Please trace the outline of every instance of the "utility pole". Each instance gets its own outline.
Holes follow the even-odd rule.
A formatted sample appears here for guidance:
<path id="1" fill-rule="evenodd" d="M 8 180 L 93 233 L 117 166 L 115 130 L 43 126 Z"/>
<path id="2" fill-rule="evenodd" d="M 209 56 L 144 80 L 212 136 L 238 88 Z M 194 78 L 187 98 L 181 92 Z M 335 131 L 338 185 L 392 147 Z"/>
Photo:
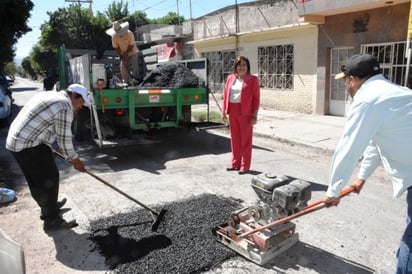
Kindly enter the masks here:
<path id="1" fill-rule="evenodd" d="M 235 47 L 236 51 L 236 54 L 239 55 L 239 39 L 238 34 L 240 30 L 239 29 L 239 8 L 237 2 L 237 0 L 235 0 L 235 32 L 235 39 L 236 43 Z"/>
<path id="2" fill-rule="evenodd" d="M 189 0 L 190 14 L 190 19 L 192 22 L 193 17 L 192 19 L 192 4 L 191 0 Z"/>
<path id="3" fill-rule="evenodd" d="M 179 10 L 179 0 L 176 0 L 177 6 L 177 11 L 178 21 L 178 25 L 180 25 Z"/>

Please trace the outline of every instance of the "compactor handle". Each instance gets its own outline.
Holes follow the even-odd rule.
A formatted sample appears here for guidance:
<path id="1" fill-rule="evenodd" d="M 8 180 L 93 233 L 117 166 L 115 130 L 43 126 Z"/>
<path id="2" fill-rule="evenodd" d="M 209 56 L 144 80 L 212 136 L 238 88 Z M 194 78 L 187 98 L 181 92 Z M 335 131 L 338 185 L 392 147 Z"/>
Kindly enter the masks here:
<path id="1" fill-rule="evenodd" d="M 254 229 L 248 231 L 238 236 L 239 238 L 243 238 L 255 233 L 256 233 L 274 226 L 283 224 L 292 220 L 296 218 L 307 214 L 325 207 L 328 205 L 324 202 L 323 203 L 323 198 L 321 198 L 310 204 L 300 211 L 296 213 L 277 220 L 273 222 Z M 345 197 L 351 193 L 356 189 L 352 186 L 348 186 L 341 191 L 339 195 L 339 198 Z"/>
<path id="2" fill-rule="evenodd" d="M 338 197 L 341 198 L 342 198 L 348 195 L 354 191 L 355 191 L 355 188 L 351 186 L 347 186 L 340 192 Z M 305 210 L 312 207 L 317 206 L 319 204 L 323 203 L 323 199 L 322 198 L 317 200 L 312 203 L 311 203 L 302 210 Z"/>

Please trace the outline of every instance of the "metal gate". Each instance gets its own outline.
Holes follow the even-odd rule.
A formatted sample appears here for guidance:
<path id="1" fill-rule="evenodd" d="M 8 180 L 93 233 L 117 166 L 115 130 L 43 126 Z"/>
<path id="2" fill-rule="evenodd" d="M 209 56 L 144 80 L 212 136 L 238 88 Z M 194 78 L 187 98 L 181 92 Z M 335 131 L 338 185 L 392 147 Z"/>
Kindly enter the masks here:
<path id="1" fill-rule="evenodd" d="M 405 81 L 407 64 L 406 51 L 406 41 L 397 42 L 379 43 L 361 45 L 360 50 L 360 54 L 369 54 L 375 56 L 380 64 L 381 70 L 384 77 L 400 85 L 404 85 Z M 345 92 L 344 81 L 335 81 L 334 76 L 339 73 L 341 67 L 351 55 L 355 54 L 352 48 L 331 48 L 330 79 L 329 114 L 339 116 L 345 116 L 348 110 L 351 100 L 350 96 Z M 411 76 L 408 75 L 407 87 L 411 88 Z"/>
<path id="2" fill-rule="evenodd" d="M 400 85 L 405 85 L 405 77 L 407 65 L 406 50 L 406 41 L 402 41 L 400 42 L 382 43 L 361 45 L 361 49 L 360 50 L 362 54 L 369 54 L 375 56 L 379 62 L 383 75 L 388 79 Z M 410 77 L 408 77 L 408 87 L 410 87 Z"/>

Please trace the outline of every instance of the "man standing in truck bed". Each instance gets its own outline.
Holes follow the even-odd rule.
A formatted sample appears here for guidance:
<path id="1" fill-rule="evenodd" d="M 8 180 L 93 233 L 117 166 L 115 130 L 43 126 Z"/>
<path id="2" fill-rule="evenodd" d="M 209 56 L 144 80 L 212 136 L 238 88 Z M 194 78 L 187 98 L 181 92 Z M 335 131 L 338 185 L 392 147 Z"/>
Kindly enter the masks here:
<path id="1" fill-rule="evenodd" d="M 121 64 L 121 75 L 124 83 L 129 83 L 129 74 L 131 70 L 134 78 L 138 79 L 139 72 L 138 61 L 138 49 L 136 45 L 135 38 L 133 32 L 129 30 L 129 22 L 121 23 L 117 21 L 112 23 L 112 27 L 105 32 L 112 37 L 112 46 L 116 51 L 120 58 Z"/>

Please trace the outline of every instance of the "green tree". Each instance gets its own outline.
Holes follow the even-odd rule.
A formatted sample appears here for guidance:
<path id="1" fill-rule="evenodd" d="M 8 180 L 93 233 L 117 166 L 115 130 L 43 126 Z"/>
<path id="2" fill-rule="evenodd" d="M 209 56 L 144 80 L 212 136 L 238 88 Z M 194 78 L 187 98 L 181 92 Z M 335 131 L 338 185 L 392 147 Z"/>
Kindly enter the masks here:
<path id="1" fill-rule="evenodd" d="M 93 28 L 92 24 L 92 20 L 90 20 L 88 9 L 82 9 L 80 6 L 72 4 L 67 8 L 60 8 L 54 12 L 48 12 L 49 17 L 49 21 L 45 23 L 41 26 L 41 37 L 40 44 L 45 47 L 48 48 L 52 47 L 57 48 L 64 43 L 68 48 L 72 48 L 75 46 L 78 48 L 91 48 L 92 42 L 92 32 Z"/>
<path id="2" fill-rule="evenodd" d="M 111 26 L 110 21 L 105 15 L 104 13 L 98 12 L 94 19 L 92 38 L 94 45 L 93 49 L 94 47 L 98 53 L 98 57 L 103 54 L 105 50 L 112 49 L 111 37 L 106 34 L 106 30 Z"/>
<path id="3" fill-rule="evenodd" d="M 22 61 L 22 63 L 21 65 L 27 75 L 28 74 L 32 79 L 36 79 L 36 74 L 32 67 L 31 62 L 29 57 L 25 57 Z"/>
<path id="4" fill-rule="evenodd" d="M 186 19 L 182 16 L 178 16 L 177 13 L 173 12 L 169 12 L 166 16 L 159 18 L 150 20 L 152 24 L 165 24 L 174 25 L 178 25 L 182 24 L 185 20 Z"/>
<path id="5" fill-rule="evenodd" d="M 83 8 L 79 5 L 73 4 L 66 8 L 60 8 L 53 12 L 48 12 L 49 20 L 40 26 L 41 36 L 40 40 L 32 50 L 30 57 L 30 67 L 35 73 L 45 75 L 51 73 L 51 70 L 57 70 L 57 49 L 64 44 L 66 48 L 89 49 L 95 49 L 98 55 L 97 58 L 104 53 L 104 50 L 112 50 L 111 37 L 106 34 L 106 30 L 111 27 L 111 23 L 115 21 L 129 22 L 130 31 L 135 31 L 137 27 L 151 23 L 164 24 L 176 24 L 181 23 L 186 19 L 172 12 L 161 18 L 152 20 L 148 19 L 146 13 L 139 11 L 130 14 L 128 8 L 128 3 L 121 1 L 113 1 L 104 13 L 97 12 L 96 16 L 90 15 L 91 10 L 87 8 Z"/>
<path id="6" fill-rule="evenodd" d="M 55 48 L 47 48 L 38 44 L 36 44 L 32 49 L 30 56 L 31 66 L 34 71 L 38 74 L 45 76 L 56 73 L 57 55 L 57 49 Z"/>
<path id="7" fill-rule="evenodd" d="M 0 48 L 0 70 L 3 70 L 6 63 L 13 61 L 14 53 L 14 45 L 17 43 L 18 39 L 31 30 L 27 25 L 27 21 L 30 16 L 30 12 L 33 8 L 33 3 L 29 0 L 2 0 L 0 4 L 0 17 L 4 19 L 2 19 L 2 25 L 0 29 L 0 35 L 1 39 Z"/>
<path id="8" fill-rule="evenodd" d="M 129 22 L 130 28 L 132 31 L 141 26 L 146 25 L 151 23 L 151 20 L 147 18 L 147 14 L 145 12 L 139 11 L 135 11 L 130 17 Z"/>
<path id="9" fill-rule="evenodd" d="M 41 38 L 38 44 L 33 47 L 31 54 L 31 66 L 36 73 L 44 75 L 52 73 L 57 70 L 57 51 L 60 46 L 64 45 L 68 48 L 91 49 L 95 49 L 99 55 L 102 55 L 106 49 L 111 49 L 111 41 L 109 36 L 104 33 L 110 23 L 103 13 L 98 12 L 96 17 L 90 17 L 89 9 L 85 8 L 84 9 L 77 5 L 71 5 L 66 8 L 60 8 L 53 12 L 48 12 L 49 20 L 41 26 Z"/>
<path id="10" fill-rule="evenodd" d="M 108 10 L 107 8 L 106 14 L 108 18 L 111 22 L 118 21 L 125 21 L 129 19 L 128 3 L 123 3 L 123 1 L 122 0 L 120 1 L 113 1 L 111 5 L 109 5 Z"/>
<path id="11" fill-rule="evenodd" d="M 18 66 L 17 69 L 17 74 L 22 77 L 27 77 L 27 73 L 25 71 L 22 66 Z"/>
<path id="12" fill-rule="evenodd" d="M 16 64 L 13 62 L 7 62 L 4 69 L 5 74 L 10 75 L 15 75 L 17 71 Z"/>

